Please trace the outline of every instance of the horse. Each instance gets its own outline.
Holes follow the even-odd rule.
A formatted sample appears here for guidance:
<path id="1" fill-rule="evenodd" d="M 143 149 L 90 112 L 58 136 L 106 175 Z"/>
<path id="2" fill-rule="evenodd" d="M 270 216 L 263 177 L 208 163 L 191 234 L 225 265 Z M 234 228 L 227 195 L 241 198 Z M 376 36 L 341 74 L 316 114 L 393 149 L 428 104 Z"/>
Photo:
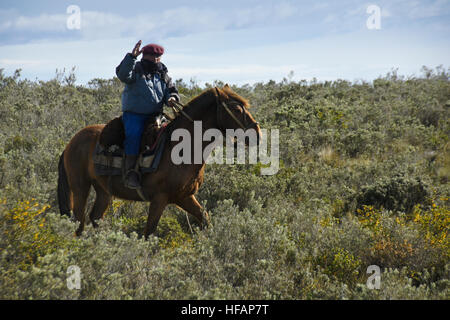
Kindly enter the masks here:
<path id="1" fill-rule="evenodd" d="M 61 215 L 71 215 L 71 210 L 76 220 L 80 223 L 74 235 L 81 236 L 85 225 L 85 209 L 91 186 L 94 188 L 96 195 L 94 204 L 89 214 L 89 218 L 94 228 L 98 227 L 97 221 L 103 217 L 113 197 L 135 201 L 149 201 L 148 217 L 144 231 L 145 240 L 156 231 L 157 226 L 165 208 L 169 204 L 174 204 L 187 212 L 195 218 L 202 228 L 210 224 L 209 215 L 199 203 L 195 196 L 204 179 L 205 158 L 199 163 L 188 163 L 174 164 L 171 158 L 172 150 L 178 142 L 167 139 L 158 169 L 154 172 L 143 174 L 141 178 L 141 195 L 134 189 L 129 189 L 125 187 L 121 176 L 97 176 L 94 169 L 93 156 L 95 148 L 105 124 L 98 124 L 85 127 L 75 134 L 67 145 L 60 157 L 58 168 L 58 184 L 57 188 L 58 202 Z M 190 101 L 186 105 L 168 125 L 169 134 L 179 128 L 186 129 L 193 137 L 195 121 L 202 121 L 202 138 L 205 131 L 212 128 L 218 129 L 224 135 L 227 129 L 255 130 L 257 134 L 257 145 L 261 136 L 261 129 L 249 111 L 249 102 L 226 85 L 222 88 L 211 88 L 204 91 Z M 202 140 L 202 152 L 208 144 Z M 194 150 L 193 139 L 191 139 L 192 149 Z M 248 139 L 244 145 L 249 146 Z M 145 199 L 141 198 L 144 193 Z"/>

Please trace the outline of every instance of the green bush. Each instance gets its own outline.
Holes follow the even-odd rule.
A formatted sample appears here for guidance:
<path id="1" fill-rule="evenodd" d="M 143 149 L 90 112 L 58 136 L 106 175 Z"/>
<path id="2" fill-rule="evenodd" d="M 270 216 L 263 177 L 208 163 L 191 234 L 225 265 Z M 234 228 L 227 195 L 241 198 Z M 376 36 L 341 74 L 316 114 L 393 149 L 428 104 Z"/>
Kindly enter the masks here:
<path id="1" fill-rule="evenodd" d="M 365 205 L 369 205 L 394 211 L 398 211 L 407 213 L 411 213 L 415 205 L 420 204 L 427 204 L 430 193 L 428 185 L 419 178 L 409 177 L 399 174 L 395 175 L 395 176 L 378 180 L 372 184 L 364 186 L 359 193 L 355 197 L 357 209 L 361 209 Z"/>
<path id="2" fill-rule="evenodd" d="M 75 86 L 75 74 L 60 72 L 50 81 L 20 80 L 20 69 L 10 76 L 0 73 L 0 299 L 449 299 L 449 177 L 449 72 L 438 66 L 434 71 L 425 67 L 423 77 L 401 77 L 395 70 L 371 82 L 327 81 L 274 81 L 231 87 L 251 102 L 251 112 L 263 128 L 280 130 L 280 170 L 274 176 L 260 176 L 261 164 L 229 165 L 206 165 L 203 185 L 196 196 L 211 216 L 211 227 L 203 230 L 179 208 L 168 206 L 154 235 L 144 242 L 142 235 L 147 218 L 148 205 L 114 199 L 98 229 L 88 224 L 81 238 L 73 237 L 78 223 L 59 215 L 56 200 L 57 167 L 59 156 L 73 135 L 87 125 L 106 122 L 120 114 L 120 95 L 124 87 L 118 79 L 94 79 L 85 86 Z M 194 80 L 187 84 L 180 78 L 176 83 L 185 103 L 206 88 L 221 85 L 220 80 L 201 88 Z M 367 267 L 376 264 L 381 268 L 381 288 L 372 290 L 367 287 Z M 67 286 L 68 266 L 79 266 L 81 273 L 81 290 L 70 290 Z M 87 207 L 94 205 L 92 193 Z"/>

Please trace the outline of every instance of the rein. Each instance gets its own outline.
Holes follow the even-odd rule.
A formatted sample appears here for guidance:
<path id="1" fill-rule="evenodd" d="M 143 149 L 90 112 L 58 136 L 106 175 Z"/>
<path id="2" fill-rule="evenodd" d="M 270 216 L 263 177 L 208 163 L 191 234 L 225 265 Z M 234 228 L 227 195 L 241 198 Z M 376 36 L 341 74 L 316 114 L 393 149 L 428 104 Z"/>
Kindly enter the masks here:
<path id="1" fill-rule="evenodd" d="M 239 106 L 243 109 L 243 118 L 245 125 L 237 118 L 231 110 L 230 111 L 229 105 L 222 101 L 220 101 L 220 95 L 219 91 L 217 87 L 215 87 L 216 93 L 218 94 L 214 97 L 216 97 L 217 112 L 217 121 L 218 125 L 220 125 L 219 118 L 219 106 L 222 105 L 225 110 L 238 125 L 243 131 L 245 131 L 250 128 L 255 127 L 260 123 L 256 122 L 248 124 L 247 123 L 246 115 L 245 111 L 245 107 L 236 102 L 233 104 Z"/>
<path id="2" fill-rule="evenodd" d="M 172 108 L 174 110 L 175 114 L 180 113 L 190 121 L 190 122 L 194 122 L 194 120 L 182 109 L 184 109 L 184 105 L 177 101 L 174 101 L 174 105 L 173 103 Z"/>

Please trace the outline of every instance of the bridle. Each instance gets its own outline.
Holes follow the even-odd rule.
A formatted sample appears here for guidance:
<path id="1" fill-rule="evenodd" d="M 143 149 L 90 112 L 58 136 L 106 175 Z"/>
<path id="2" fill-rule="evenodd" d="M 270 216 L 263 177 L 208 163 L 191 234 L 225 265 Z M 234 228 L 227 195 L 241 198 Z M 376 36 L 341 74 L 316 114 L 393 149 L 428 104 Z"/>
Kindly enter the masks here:
<path id="1" fill-rule="evenodd" d="M 238 106 L 242 108 L 243 118 L 243 124 L 230 109 L 229 104 L 226 103 L 220 99 L 220 95 L 219 91 L 217 87 L 215 87 L 216 95 L 215 94 L 216 102 L 216 107 L 217 123 L 219 127 L 219 128 L 223 129 L 222 124 L 221 126 L 221 121 L 219 121 L 219 114 L 220 106 L 222 106 L 225 110 L 238 125 L 241 129 L 245 131 L 249 129 L 255 127 L 255 128 L 260 124 L 257 122 L 255 122 L 248 124 L 247 119 L 247 113 L 246 115 L 245 107 L 239 103 L 235 101 L 232 101 L 231 104 L 235 106 Z M 223 121 L 223 115 L 221 118 L 222 118 Z"/>
<path id="2" fill-rule="evenodd" d="M 221 105 L 223 108 L 231 117 L 238 125 L 241 129 L 245 131 L 249 129 L 254 127 L 256 128 L 259 124 L 259 122 L 255 122 L 248 124 L 247 115 L 245 111 L 245 107 L 235 100 L 228 104 L 221 100 L 219 91 L 217 87 L 215 87 L 216 95 L 215 93 L 216 103 L 216 111 L 217 123 L 220 129 L 224 130 L 221 124 L 223 122 L 219 120 L 219 113 Z M 195 121 L 183 110 L 184 105 L 176 101 L 172 106 L 172 107 L 175 113 L 180 113 L 192 123 Z M 238 106 L 242 108 L 243 118 L 243 122 L 240 121 L 236 116 L 230 109 L 229 104 L 231 104 L 234 106 Z M 223 121 L 223 114 L 221 118 Z"/>

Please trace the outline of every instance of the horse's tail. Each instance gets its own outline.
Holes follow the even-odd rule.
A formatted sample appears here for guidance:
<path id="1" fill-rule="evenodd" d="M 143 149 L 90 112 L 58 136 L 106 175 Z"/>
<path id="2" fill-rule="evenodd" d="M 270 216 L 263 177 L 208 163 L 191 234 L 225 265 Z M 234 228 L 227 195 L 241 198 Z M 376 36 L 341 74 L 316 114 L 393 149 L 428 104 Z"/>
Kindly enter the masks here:
<path id="1" fill-rule="evenodd" d="M 64 164 L 64 151 L 60 157 L 58 167 L 58 176 L 57 195 L 60 212 L 61 215 L 67 215 L 70 217 L 71 213 L 70 202 L 70 193 L 71 193 Z"/>

